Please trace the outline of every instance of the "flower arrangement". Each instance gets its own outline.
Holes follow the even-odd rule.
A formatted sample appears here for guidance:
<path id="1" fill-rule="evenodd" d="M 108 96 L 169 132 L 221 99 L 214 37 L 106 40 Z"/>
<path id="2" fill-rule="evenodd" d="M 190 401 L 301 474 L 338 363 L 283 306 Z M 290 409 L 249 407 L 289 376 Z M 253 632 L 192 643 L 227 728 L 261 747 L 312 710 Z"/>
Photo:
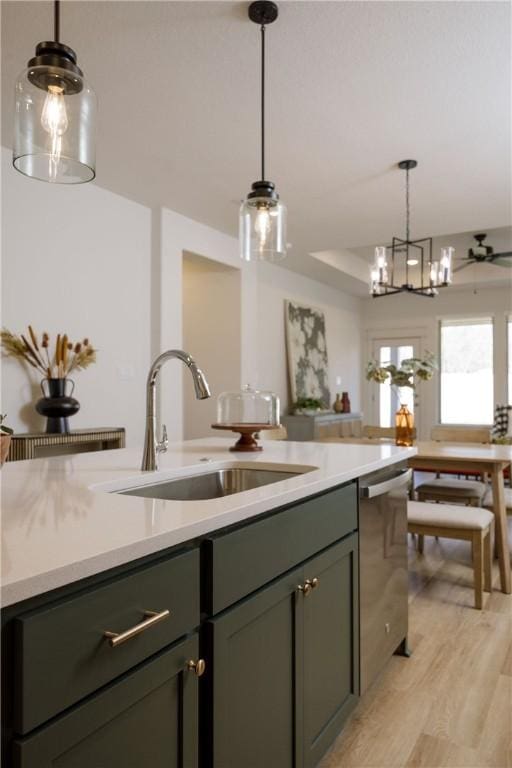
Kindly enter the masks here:
<path id="1" fill-rule="evenodd" d="M 432 353 L 427 352 L 422 358 L 411 357 L 403 360 L 399 367 L 391 363 L 386 363 L 382 364 L 375 360 L 370 361 L 367 366 L 366 373 L 366 379 L 381 384 L 385 382 L 389 379 L 391 387 L 398 388 L 408 387 L 414 390 L 419 381 L 427 381 L 431 379 L 438 368 L 437 360 Z"/>
<path id="2" fill-rule="evenodd" d="M 28 333 L 17 335 L 6 329 L 0 330 L 0 343 L 6 356 L 14 357 L 43 375 L 46 379 L 65 379 L 71 372 L 85 369 L 90 365 L 96 362 L 96 351 L 87 338 L 75 343 L 70 340 L 67 334 L 58 334 L 55 340 L 53 352 L 51 348 L 52 344 L 49 334 L 45 332 L 40 339 L 29 324 Z"/>

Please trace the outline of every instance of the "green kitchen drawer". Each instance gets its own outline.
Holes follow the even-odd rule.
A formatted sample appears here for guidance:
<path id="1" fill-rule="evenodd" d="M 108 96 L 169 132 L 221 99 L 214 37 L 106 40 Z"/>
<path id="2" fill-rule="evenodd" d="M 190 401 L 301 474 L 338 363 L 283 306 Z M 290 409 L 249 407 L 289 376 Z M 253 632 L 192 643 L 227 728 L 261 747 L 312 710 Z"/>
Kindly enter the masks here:
<path id="1" fill-rule="evenodd" d="M 358 528 L 356 484 L 352 482 L 288 507 L 282 508 L 269 516 L 240 528 L 206 539 L 203 543 L 203 608 L 210 616 L 218 613 L 334 542 Z"/>
<path id="2" fill-rule="evenodd" d="M 19 734 L 25 734 L 192 630 L 199 624 L 200 614 L 199 583 L 199 550 L 195 549 L 139 569 L 99 587 L 94 587 L 54 604 L 22 614 L 15 619 L 15 671 L 14 729 Z M 104 632 L 123 633 L 145 620 L 145 612 L 160 613 L 169 610 L 168 615 L 117 646 L 112 646 Z"/>

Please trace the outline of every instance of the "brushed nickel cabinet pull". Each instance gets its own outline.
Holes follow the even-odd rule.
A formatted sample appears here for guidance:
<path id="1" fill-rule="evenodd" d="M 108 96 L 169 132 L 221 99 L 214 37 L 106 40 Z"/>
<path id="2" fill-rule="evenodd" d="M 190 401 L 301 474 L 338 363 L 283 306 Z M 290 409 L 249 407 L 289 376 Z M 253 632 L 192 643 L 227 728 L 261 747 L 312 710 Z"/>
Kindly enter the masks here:
<path id="1" fill-rule="evenodd" d="M 169 616 L 171 612 L 167 609 L 160 612 L 148 611 L 144 612 L 145 619 L 141 622 L 121 633 L 116 633 L 108 631 L 104 631 L 104 637 L 108 640 L 110 647 L 116 647 L 153 626 Z"/>
<path id="2" fill-rule="evenodd" d="M 309 595 L 312 589 L 312 584 L 310 580 L 306 579 L 303 585 L 298 585 L 298 590 L 302 592 L 305 597 Z"/>
<path id="3" fill-rule="evenodd" d="M 187 669 L 194 672 L 197 677 L 201 677 L 204 673 L 206 668 L 206 663 L 203 659 L 199 659 L 196 661 L 190 659 L 187 663 Z"/>
<path id="4" fill-rule="evenodd" d="M 314 577 L 311 581 L 310 583 L 311 585 L 311 589 L 316 589 L 319 585 L 320 581 L 318 577 Z"/>

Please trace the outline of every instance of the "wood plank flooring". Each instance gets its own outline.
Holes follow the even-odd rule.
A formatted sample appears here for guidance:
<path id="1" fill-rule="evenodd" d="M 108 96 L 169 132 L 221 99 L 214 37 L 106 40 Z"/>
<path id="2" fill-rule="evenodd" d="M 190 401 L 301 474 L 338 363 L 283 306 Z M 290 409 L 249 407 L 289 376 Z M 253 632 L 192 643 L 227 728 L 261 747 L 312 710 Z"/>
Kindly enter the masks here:
<path id="1" fill-rule="evenodd" d="M 499 592 L 499 577 L 496 562 L 493 567 L 494 593 L 484 596 L 484 611 L 474 610 L 469 543 L 425 538 L 425 556 L 417 555 L 411 538 L 409 551 L 410 581 L 409 611 L 411 658 L 393 657 L 383 673 L 367 693 L 342 733 L 318 768 L 512 768 L 512 597 Z M 509 517 L 509 534 L 512 539 L 512 519 Z"/>

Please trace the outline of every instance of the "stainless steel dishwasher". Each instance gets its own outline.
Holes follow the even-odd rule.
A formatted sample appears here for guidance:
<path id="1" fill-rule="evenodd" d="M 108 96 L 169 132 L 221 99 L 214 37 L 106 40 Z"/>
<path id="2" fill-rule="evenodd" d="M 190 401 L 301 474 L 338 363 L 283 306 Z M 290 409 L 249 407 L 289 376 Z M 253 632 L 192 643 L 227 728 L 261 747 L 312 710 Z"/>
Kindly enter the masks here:
<path id="1" fill-rule="evenodd" d="M 398 652 L 409 656 L 407 642 L 408 622 L 407 523 L 407 495 L 412 473 L 403 463 L 362 477 L 359 482 L 360 596 L 360 620 L 361 624 L 360 643 L 360 684 L 362 693 L 372 684 L 393 653 Z"/>

